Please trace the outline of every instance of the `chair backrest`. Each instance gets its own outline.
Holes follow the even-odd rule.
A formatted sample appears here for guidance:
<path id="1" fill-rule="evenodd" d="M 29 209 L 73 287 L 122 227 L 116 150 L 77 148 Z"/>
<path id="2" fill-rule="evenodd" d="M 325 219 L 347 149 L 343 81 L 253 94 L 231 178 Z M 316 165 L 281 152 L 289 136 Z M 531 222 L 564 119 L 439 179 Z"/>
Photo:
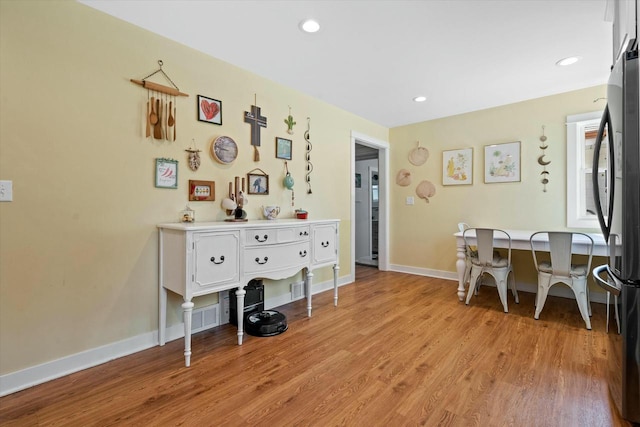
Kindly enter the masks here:
<path id="1" fill-rule="evenodd" d="M 470 246 L 469 241 L 471 235 L 475 234 L 477 243 L 478 261 L 483 265 L 488 266 L 492 265 L 494 256 L 494 236 L 497 238 L 504 238 L 508 240 L 508 265 L 511 265 L 511 237 L 506 231 L 498 229 L 480 228 L 471 228 L 464 230 L 463 235 L 467 249 Z"/>
<path id="2" fill-rule="evenodd" d="M 574 236 L 582 236 L 586 239 L 588 254 L 588 261 L 585 274 L 589 274 L 591 264 L 593 247 L 594 243 L 592 238 L 588 235 L 584 233 L 574 232 L 556 232 L 543 231 L 534 233 L 530 236 L 530 243 L 533 255 L 535 268 L 538 269 L 538 263 L 534 244 L 535 236 L 541 236 L 546 234 L 548 239 L 552 273 L 554 276 L 565 277 L 570 277 L 572 264 L 572 247 Z"/>
<path id="3" fill-rule="evenodd" d="M 470 228 L 470 227 L 467 223 L 462 222 L 458 223 L 459 232 L 465 232 L 463 231 Z"/>

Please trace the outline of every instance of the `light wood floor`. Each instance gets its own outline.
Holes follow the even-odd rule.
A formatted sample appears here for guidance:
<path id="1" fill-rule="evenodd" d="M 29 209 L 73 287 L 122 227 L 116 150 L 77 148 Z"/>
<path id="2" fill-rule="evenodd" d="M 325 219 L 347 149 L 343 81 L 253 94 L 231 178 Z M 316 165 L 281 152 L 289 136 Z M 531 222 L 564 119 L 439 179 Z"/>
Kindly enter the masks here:
<path id="1" fill-rule="evenodd" d="M 574 301 L 550 296 L 539 321 L 533 319 L 533 294 L 521 293 L 519 306 L 509 299 L 510 314 L 503 314 L 495 288 L 483 287 L 468 307 L 457 300 L 455 282 L 398 273 L 380 272 L 374 268 L 358 266 L 355 283 L 340 288 L 339 307 L 332 305 L 332 291 L 315 296 L 313 317 L 306 318 L 306 301 L 299 301 L 277 309 L 287 314 L 290 330 L 278 336 L 265 338 L 248 336 L 243 346 L 237 346 L 234 327 L 226 325 L 194 335 L 192 367 L 183 367 L 182 339 L 132 355 L 0 399 L 0 425 L 147 426 L 193 425 L 204 426 L 410 426 L 414 425 L 489 426 L 624 426 L 610 400 L 605 376 L 607 349 L 604 305 L 593 304 L 592 332 L 585 329 Z"/>

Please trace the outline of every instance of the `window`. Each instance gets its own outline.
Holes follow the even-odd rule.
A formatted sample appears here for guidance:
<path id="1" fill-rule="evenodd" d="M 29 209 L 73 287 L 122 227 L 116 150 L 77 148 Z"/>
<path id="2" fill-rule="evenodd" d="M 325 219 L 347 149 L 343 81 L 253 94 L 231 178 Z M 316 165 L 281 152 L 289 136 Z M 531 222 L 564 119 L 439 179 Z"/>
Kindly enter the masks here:
<path id="1" fill-rule="evenodd" d="M 599 167 L 597 171 L 593 171 L 593 160 L 595 141 L 602 114 L 601 112 L 595 112 L 567 117 L 567 228 L 587 228 L 599 230 L 599 224 L 596 214 L 596 207 L 593 195 L 593 172 L 598 174 L 600 193 L 600 199 L 604 212 L 607 213 L 608 194 L 607 162 L 608 150 L 607 141 L 605 137 L 600 150 Z"/>

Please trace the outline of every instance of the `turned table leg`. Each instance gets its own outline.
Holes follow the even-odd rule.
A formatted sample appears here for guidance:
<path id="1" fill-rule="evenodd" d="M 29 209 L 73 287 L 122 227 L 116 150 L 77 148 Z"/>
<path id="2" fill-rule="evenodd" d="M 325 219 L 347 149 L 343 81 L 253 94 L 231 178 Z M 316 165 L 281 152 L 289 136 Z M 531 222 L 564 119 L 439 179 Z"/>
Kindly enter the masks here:
<path id="1" fill-rule="evenodd" d="M 184 329 L 185 335 L 184 333 L 185 348 L 184 352 L 185 360 L 185 366 L 188 367 L 190 366 L 191 350 L 191 334 L 192 318 L 192 314 L 194 303 L 190 301 L 185 301 L 182 305 L 183 311 Z"/>
<path id="2" fill-rule="evenodd" d="M 244 332 L 243 328 L 244 318 L 244 301 L 246 293 L 244 287 L 240 287 L 235 291 L 237 303 L 237 322 L 238 326 L 237 331 L 238 341 L 238 345 L 242 345 Z"/>
<path id="3" fill-rule="evenodd" d="M 457 249 L 457 256 L 456 267 L 459 281 L 458 286 L 457 292 L 459 300 L 462 301 L 464 300 L 465 290 L 465 285 L 464 281 L 466 269 L 466 259 L 465 248 L 458 246 Z"/>
<path id="4" fill-rule="evenodd" d="M 313 275 L 312 271 L 308 268 L 305 276 L 306 288 L 307 307 L 308 313 L 308 317 L 311 317 L 312 309 L 312 291 L 311 293 Z"/>

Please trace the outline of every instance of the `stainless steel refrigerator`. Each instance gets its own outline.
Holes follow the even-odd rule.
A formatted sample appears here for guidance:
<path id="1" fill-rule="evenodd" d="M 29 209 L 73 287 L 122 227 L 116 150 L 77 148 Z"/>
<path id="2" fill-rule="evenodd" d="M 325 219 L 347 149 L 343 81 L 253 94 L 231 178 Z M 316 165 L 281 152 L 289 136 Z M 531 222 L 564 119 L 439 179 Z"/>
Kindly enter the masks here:
<path id="1" fill-rule="evenodd" d="M 609 256 L 608 264 L 596 267 L 593 272 L 597 284 L 615 296 L 615 315 L 619 333 L 609 333 L 608 371 L 611 396 L 622 416 L 633 423 L 640 423 L 640 203 L 640 88 L 639 83 L 640 75 L 637 40 L 631 40 L 614 65 L 607 87 L 607 104 L 599 129 L 594 152 L 593 171 L 606 169 L 608 187 L 606 200 L 600 200 L 598 173 L 593 173 L 593 185 L 598 217 L 604 237 L 608 244 Z M 609 154 L 601 157 L 609 159 L 607 165 L 599 165 L 600 151 L 605 147 Z M 601 143 L 606 137 L 606 144 Z"/>

